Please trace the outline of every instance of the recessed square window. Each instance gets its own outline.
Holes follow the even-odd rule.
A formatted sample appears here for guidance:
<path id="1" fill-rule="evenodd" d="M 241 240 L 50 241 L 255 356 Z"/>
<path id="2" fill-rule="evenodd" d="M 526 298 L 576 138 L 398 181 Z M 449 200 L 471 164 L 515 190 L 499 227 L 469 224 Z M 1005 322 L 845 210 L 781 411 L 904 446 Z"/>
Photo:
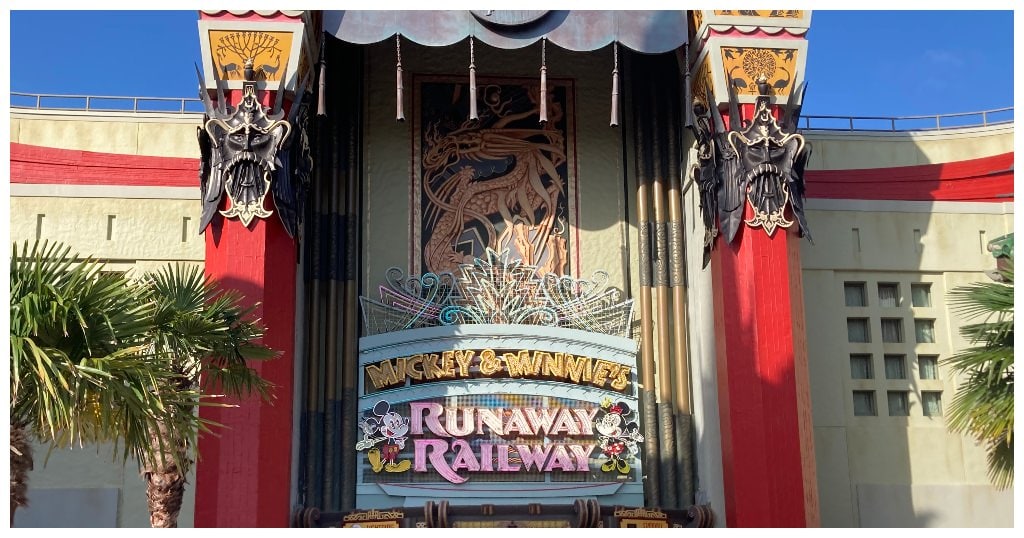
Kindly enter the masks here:
<path id="1" fill-rule="evenodd" d="M 878 283 L 879 306 L 886 308 L 892 308 L 900 306 L 900 302 L 899 287 L 897 283 Z"/>
<path id="2" fill-rule="evenodd" d="M 939 379 L 938 370 L 938 357 L 933 355 L 926 356 L 918 356 L 919 372 L 920 379 L 925 380 L 935 380 Z"/>
<path id="3" fill-rule="evenodd" d="M 848 332 L 848 341 L 854 343 L 863 343 L 870 342 L 870 337 L 867 318 L 847 318 Z"/>
<path id="4" fill-rule="evenodd" d="M 916 283 L 911 285 L 912 305 L 915 307 L 931 307 L 931 284 L 925 283 Z"/>
<path id="5" fill-rule="evenodd" d="M 872 356 L 869 354 L 851 354 L 850 357 L 851 377 L 854 379 L 873 379 Z"/>
<path id="6" fill-rule="evenodd" d="M 875 404 L 875 395 L 874 391 L 853 391 L 853 398 L 854 416 L 876 416 L 877 414 Z"/>
<path id="7" fill-rule="evenodd" d="M 902 318 L 881 318 L 882 341 L 885 343 L 900 343 L 904 341 L 903 332 L 903 327 Z"/>
<path id="8" fill-rule="evenodd" d="M 942 417 L 941 395 L 941 391 L 922 391 L 922 403 L 924 416 L 933 417 Z"/>
<path id="9" fill-rule="evenodd" d="M 889 416 L 909 416 L 909 399 L 907 391 L 888 391 L 887 395 Z"/>
<path id="10" fill-rule="evenodd" d="M 915 319 L 915 337 L 917 343 L 935 343 L 935 335 L 934 326 L 935 320 L 927 319 Z"/>
<path id="11" fill-rule="evenodd" d="M 844 282 L 845 301 L 846 307 L 862 307 L 867 306 L 865 287 L 865 282 Z"/>
<path id="12" fill-rule="evenodd" d="M 885 375 L 886 379 L 906 379 L 906 369 L 905 367 L 906 359 L 904 355 L 884 355 L 885 371 Z"/>

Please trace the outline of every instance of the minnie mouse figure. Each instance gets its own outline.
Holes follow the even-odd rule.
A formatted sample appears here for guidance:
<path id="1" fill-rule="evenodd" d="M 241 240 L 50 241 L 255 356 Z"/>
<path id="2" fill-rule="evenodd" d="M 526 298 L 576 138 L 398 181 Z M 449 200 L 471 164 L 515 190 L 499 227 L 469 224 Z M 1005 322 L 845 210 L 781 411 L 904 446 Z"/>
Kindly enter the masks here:
<path id="1" fill-rule="evenodd" d="M 601 467 L 602 471 L 609 472 L 615 470 L 622 474 L 628 473 L 631 469 L 630 463 L 639 450 L 636 443 L 644 441 L 636 422 L 626 420 L 632 411 L 626 403 L 620 401 L 613 405 L 608 402 L 601 407 L 605 410 L 605 415 L 596 421 L 595 428 L 601 435 L 601 442 L 600 447 L 607 460 Z"/>

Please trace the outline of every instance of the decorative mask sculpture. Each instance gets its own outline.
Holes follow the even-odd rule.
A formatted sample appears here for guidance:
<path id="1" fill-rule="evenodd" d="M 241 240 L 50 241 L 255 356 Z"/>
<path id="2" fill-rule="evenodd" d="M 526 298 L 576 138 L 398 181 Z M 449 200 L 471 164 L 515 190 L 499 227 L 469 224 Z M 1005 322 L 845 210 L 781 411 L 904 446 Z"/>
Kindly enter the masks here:
<path id="1" fill-rule="evenodd" d="M 726 130 L 723 119 L 716 106 L 709 107 L 698 100 L 693 103 L 694 118 L 692 127 L 697 143 L 696 181 L 700 194 L 702 218 L 706 229 L 704 241 L 704 267 L 709 261 L 715 238 L 721 229 L 727 243 L 732 242 L 739 228 L 746 204 L 750 205 L 753 216 L 743 222 L 752 227 L 761 227 L 771 236 L 779 227 L 786 228 L 794 224 L 785 216 L 786 206 L 790 207 L 797 222 L 800 235 L 811 239 L 804 212 L 804 170 L 811 151 L 810 146 L 796 130 L 800 108 L 793 100 L 805 87 L 791 93 L 781 126 L 770 110 L 769 86 L 765 80 L 758 80 L 759 96 L 756 101 L 754 116 L 745 129 L 740 125 L 737 99 L 730 86 L 730 128 Z"/>
<path id="2" fill-rule="evenodd" d="M 303 81 L 288 119 L 283 119 L 283 87 L 278 91 L 276 104 L 269 112 L 258 101 L 255 81 L 243 81 L 243 96 L 237 107 L 227 106 L 220 78 L 216 79 L 219 107 L 212 106 L 200 74 L 200 95 L 206 108 L 206 120 L 198 132 L 201 153 L 200 176 L 203 209 L 199 229 L 202 234 L 217 212 L 227 218 L 237 217 L 247 227 L 255 217 L 266 218 L 274 213 L 265 208 L 264 199 L 271 193 L 287 232 L 295 237 L 312 165 L 304 120 L 298 128 L 298 136 L 291 136 L 297 115 L 306 108 L 301 98 L 302 89 L 307 81 Z M 226 209 L 218 211 L 225 191 L 230 203 Z"/>

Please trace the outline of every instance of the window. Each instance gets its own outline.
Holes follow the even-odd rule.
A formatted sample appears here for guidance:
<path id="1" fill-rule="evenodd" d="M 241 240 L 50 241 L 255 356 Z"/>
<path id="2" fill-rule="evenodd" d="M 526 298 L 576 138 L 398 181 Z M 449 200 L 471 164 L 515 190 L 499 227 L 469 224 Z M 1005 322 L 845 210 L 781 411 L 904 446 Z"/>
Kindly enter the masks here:
<path id="1" fill-rule="evenodd" d="M 850 357 L 851 377 L 854 379 L 873 379 L 872 356 L 869 354 L 852 354 Z"/>
<path id="2" fill-rule="evenodd" d="M 939 379 L 938 372 L 938 356 L 918 356 L 919 370 L 919 375 L 922 380 L 935 380 Z"/>
<path id="3" fill-rule="evenodd" d="M 894 283 L 878 283 L 879 306 L 886 308 L 892 308 L 900 306 L 900 301 L 898 284 Z"/>
<path id="4" fill-rule="evenodd" d="M 935 343 L 934 324 L 935 320 L 921 319 L 915 319 L 915 337 L 917 343 Z"/>
<path id="5" fill-rule="evenodd" d="M 882 336 L 882 341 L 886 343 L 900 343 L 904 341 L 903 336 L 902 318 L 882 318 L 881 322 Z"/>
<path id="6" fill-rule="evenodd" d="M 924 416 L 933 417 L 937 417 L 942 416 L 941 399 L 941 391 L 922 391 L 922 400 Z"/>
<path id="7" fill-rule="evenodd" d="M 867 306 L 865 287 L 865 283 L 861 282 L 847 282 L 844 284 L 845 298 L 845 303 L 847 307 L 862 307 Z"/>
<path id="8" fill-rule="evenodd" d="M 847 322 L 848 328 L 848 341 L 855 343 L 863 343 L 870 342 L 870 338 L 868 326 L 868 320 L 865 318 L 848 318 Z"/>
<path id="9" fill-rule="evenodd" d="M 930 292 L 931 284 L 919 284 L 911 284 L 912 305 L 915 307 L 931 307 L 931 296 Z"/>
<path id="10" fill-rule="evenodd" d="M 907 391 L 888 391 L 887 395 L 888 399 L 888 406 L 889 416 L 909 416 L 909 400 Z"/>
<path id="11" fill-rule="evenodd" d="M 875 398 L 874 391 L 853 391 L 854 416 L 873 416 L 877 415 L 875 405 Z"/>
<path id="12" fill-rule="evenodd" d="M 905 355 L 884 355 L 885 371 L 885 375 L 886 379 L 906 379 Z"/>

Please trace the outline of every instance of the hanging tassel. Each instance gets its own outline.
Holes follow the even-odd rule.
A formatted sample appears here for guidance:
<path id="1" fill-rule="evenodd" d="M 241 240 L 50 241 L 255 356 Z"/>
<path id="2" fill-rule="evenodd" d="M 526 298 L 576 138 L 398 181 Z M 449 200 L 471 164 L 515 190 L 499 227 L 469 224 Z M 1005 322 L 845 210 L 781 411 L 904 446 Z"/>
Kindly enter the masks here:
<path id="1" fill-rule="evenodd" d="M 398 122 L 405 122 L 404 109 L 403 84 L 403 78 L 401 58 L 400 38 L 400 34 L 396 34 L 396 118 Z"/>
<path id="2" fill-rule="evenodd" d="M 473 120 L 478 120 L 477 95 L 477 90 L 475 68 L 475 61 L 474 40 L 471 35 L 469 39 L 470 50 L 469 81 L 470 119 Z"/>
<path id="3" fill-rule="evenodd" d="M 540 105 L 539 122 L 543 125 L 548 121 L 547 112 L 547 94 L 546 71 L 546 38 L 542 38 L 542 65 L 540 71 Z"/>
<path id="4" fill-rule="evenodd" d="M 612 95 L 611 110 L 610 127 L 617 127 L 619 124 L 619 82 L 618 59 L 618 46 L 617 42 L 613 42 L 614 60 L 614 65 L 612 73 Z"/>
<path id="5" fill-rule="evenodd" d="M 321 37 L 320 57 L 319 60 L 320 63 L 318 89 L 318 97 L 317 116 L 326 116 L 326 101 L 325 97 L 326 91 L 326 62 L 325 49 L 326 37 Z"/>

